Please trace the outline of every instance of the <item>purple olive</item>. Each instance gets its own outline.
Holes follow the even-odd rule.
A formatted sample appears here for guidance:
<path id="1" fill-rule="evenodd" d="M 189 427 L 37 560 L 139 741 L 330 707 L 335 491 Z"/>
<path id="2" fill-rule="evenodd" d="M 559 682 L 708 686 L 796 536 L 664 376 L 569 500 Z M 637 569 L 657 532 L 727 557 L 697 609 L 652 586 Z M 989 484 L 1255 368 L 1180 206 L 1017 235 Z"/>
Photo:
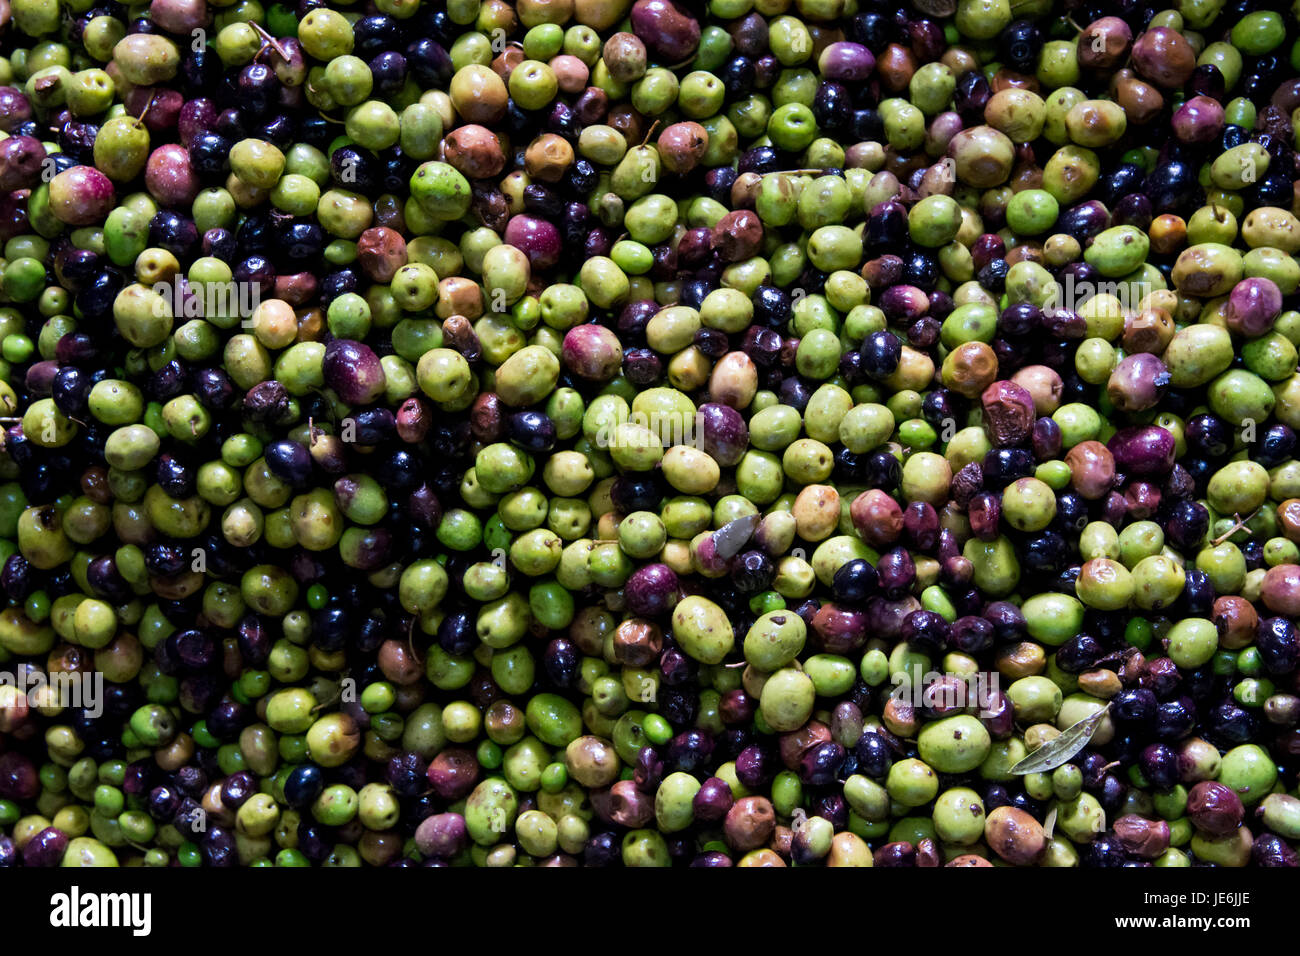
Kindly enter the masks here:
<path id="1" fill-rule="evenodd" d="M 188 150 L 177 144 L 166 144 L 155 149 L 147 159 L 145 171 L 145 184 L 148 191 L 161 205 L 185 208 L 191 205 L 200 188 L 199 177 L 192 167 Z"/>
<path id="2" fill-rule="evenodd" d="M 1224 315 L 1225 323 L 1231 331 L 1250 337 L 1257 337 L 1271 330 L 1282 309 L 1282 295 L 1278 286 L 1270 279 L 1262 277 L 1245 278 L 1236 284 L 1230 294 Z"/>
<path id="3" fill-rule="evenodd" d="M 1295 867 L 1300 866 L 1300 856 L 1285 841 L 1273 834 L 1261 834 L 1253 840 L 1251 855 L 1253 864 L 1262 867 Z"/>
<path id="4" fill-rule="evenodd" d="M 841 41 L 829 44 L 822 52 L 818 59 L 819 72 L 825 80 L 844 82 L 861 82 L 867 80 L 875 67 L 875 58 L 869 49 L 861 44 Z"/>
<path id="5" fill-rule="evenodd" d="M 406 512 L 417 526 L 428 528 L 436 528 L 441 518 L 442 510 L 438 497 L 433 488 L 426 483 L 421 485 L 409 494 L 407 501 Z"/>
<path id="6" fill-rule="evenodd" d="M 217 107 L 211 99 L 204 97 L 199 97 L 188 101 L 182 106 L 177 118 L 177 132 L 181 144 L 188 148 L 198 135 L 215 129 L 219 115 Z"/>
<path id="7" fill-rule="evenodd" d="M 428 771 L 429 783 L 435 794 L 445 800 L 453 801 L 465 796 L 473 789 L 479 775 L 479 764 L 473 752 L 462 748 L 449 747 L 440 752 L 430 763 Z"/>
<path id="8" fill-rule="evenodd" d="M 888 287 L 881 295 L 879 305 L 891 322 L 900 323 L 915 321 L 928 313 L 930 306 L 929 298 L 922 290 L 913 286 L 900 284 Z"/>
<path id="9" fill-rule="evenodd" d="M 655 54 L 667 64 L 679 63 L 693 56 L 699 44 L 701 33 L 699 22 L 688 13 L 686 7 L 671 0 L 637 0 L 631 11 L 632 32 Z"/>
<path id="10" fill-rule="evenodd" d="M 30 231 L 28 227 L 27 200 L 19 191 L 0 191 L 0 241 L 4 241 Z"/>
<path id="11" fill-rule="evenodd" d="M 832 741 L 826 741 L 817 744 L 805 751 L 800 760 L 798 772 L 801 781 L 808 786 L 824 786 L 834 782 L 846 756 L 845 748 L 839 744 Z"/>
<path id="12" fill-rule="evenodd" d="M 1035 421 L 1031 438 L 1032 447 L 1037 458 L 1041 460 L 1050 460 L 1058 457 L 1062 447 L 1062 433 L 1059 425 L 1055 420 L 1048 417 L 1040 417 Z"/>
<path id="13" fill-rule="evenodd" d="M 721 851 L 711 851 L 694 857 L 689 865 L 693 868 L 722 868 L 735 866 L 731 858 Z"/>
<path id="14" fill-rule="evenodd" d="M 632 828 L 644 827 L 654 820 L 654 798 L 640 791 L 632 780 L 621 780 L 608 789 L 591 792 L 590 798 L 592 806 L 599 818 L 605 822 L 618 826 Z"/>
<path id="15" fill-rule="evenodd" d="M 22 91 L 12 86 L 0 86 L 0 130 L 10 132 L 17 126 L 32 119 L 32 108 L 30 102 Z"/>
<path id="16" fill-rule="evenodd" d="M 813 619 L 813 631 L 823 650 L 827 653 L 844 655 L 865 645 L 868 635 L 868 616 L 865 612 L 828 602 L 817 611 Z"/>
<path id="17" fill-rule="evenodd" d="M 735 770 L 737 778 L 742 785 L 751 790 L 761 789 L 776 772 L 775 762 L 771 755 L 758 746 L 752 745 L 743 749 L 735 761 Z"/>
<path id="18" fill-rule="evenodd" d="M 346 339 L 335 339 L 326 346 L 322 370 L 325 385 L 335 391 L 343 401 L 349 404 L 362 405 L 376 401 L 385 393 L 386 377 L 378 357 L 370 347 L 362 343 Z"/>
<path id="19" fill-rule="evenodd" d="M 1170 373 L 1162 360 L 1153 354 L 1144 352 L 1127 356 L 1118 363 L 1107 382 L 1107 393 L 1113 405 L 1121 411 L 1135 412 L 1154 407 L 1160 400 L 1170 380 Z"/>
<path id="20" fill-rule="evenodd" d="M 271 638 L 267 629 L 259 618 L 253 615 L 248 615 L 241 620 L 236 631 L 236 638 L 242 660 L 249 666 L 260 667 L 265 663 L 269 656 L 271 645 Z"/>
<path id="21" fill-rule="evenodd" d="M 589 323 L 576 326 L 567 332 L 563 341 L 561 358 L 566 369 L 583 379 L 594 382 L 606 382 L 613 378 L 620 370 L 623 360 L 623 351 L 617 335 L 611 330 L 599 324 Z"/>
<path id="22" fill-rule="evenodd" d="M 1186 812 L 1187 816 L 1198 830 L 1211 836 L 1224 836 L 1236 830 L 1243 820 L 1245 812 L 1238 794 L 1228 786 L 1209 780 L 1196 783 L 1188 794 Z"/>
<path id="23" fill-rule="evenodd" d="M 75 166 L 57 174 L 49 184 L 49 208 L 54 217 L 64 224 L 74 226 L 89 226 L 102 221 L 113 210 L 115 202 L 115 190 L 110 179 L 93 166 Z"/>
<path id="24" fill-rule="evenodd" d="M 1112 436 L 1107 445 L 1115 461 L 1115 467 L 1120 472 L 1135 475 L 1159 475 L 1167 473 L 1173 465 L 1175 454 L 1175 441 L 1173 435 L 1159 426 L 1138 426 L 1122 429 Z"/>
<path id="25" fill-rule="evenodd" d="M 999 380 L 990 384 L 980 395 L 985 429 L 993 443 L 999 447 L 1009 447 L 1021 444 L 1033 434 L 1036 420 L 1034 396 L 1027 388 L 1011 380 Z"/>
<path id="26" fill-rule="evenodd" d="M 469 843 L 468 834 L 464 818 L 460 813 L 445 812 L 428 817 L 421 822 L 415 833 L 415 841 L 418 850 L 425 856 L 449 859 L 461 853 Z"/>
<path id="27" fill-rule="evenodd" d="M 68 836 L 62 831 L 51 826 L 43 829 L 28 841 L 21 850 L 24 866 L 46 868 L 59 866 L 69 842 Z"/>
<path id="28" fill-rule="evenodd" d="M 898 600 L 889 600 L 882 598 L 874 598 L 867 602 L 866 617 L 866 627 L 871 636 L 891 640 L 898 639 L 901 635 L 903 623 L 910 614 L 921 608 L 920 601 L 909 595 Z"/>
<path id="29" fill-rule="evenodd" d="M 905 841 L 894 841 L 886 844 L 875 850 L 873 857 L 875 867 L 890 868 L 909 868 L 916 865 L 916 849 L 912 843 Z"/>
<path id="30" fill-rule="evenodd" d="M 59 369 L 59 362 L 54 360 L 35 362 L 28 370 L 25 377 L 26 387 L 33 397 L 47 397 L 51 395 L 54 383 L 55 376 Z"/>
<path id="31" fill-rule="evenodd" d="M 687 268 L 695 268 L 705 263 L 712 250 L 712 230 L 707 227 L 699 227 L 685 231 L 677 247 L 678 265 Z"/>
<path id="32" fill-rule="evenodd" d="M 295 487 L 304 487 L 310 480 L 313 464 L 312 457 L 306 446 L 298 442 L 286 439 L 273 442 L 266 446 L 264 454 L 268 470 L 277 477 Z"/>
<path id="33" fill-rule="evenodd" d="M 36 769 L 28 758 L 15 752 L 0 754 L 0 798 L 18 801 L 25 801 L 34 799 L 41 789 Z"/>
<path id="34" fill-rule="evenodd" d="M 735 800 L 729 785 L 719 777 L 711 777 L 705 780 L 693 798 L 693 807 L 695 819 L 702 822 L 716 822 L 723 819 Z"/>
<path id="35" fill-rule="evenodd" d="M 0 190 L 32 189 L 38 185 L 42 168 L 46 157 L 46 152 L 41 142 L 33 137 L 19 135 L 0 141 Z"/>
<path id="36" fill-rule="evenodd" d="M 508 221 L 504 234 L 505 242 L 521 250 L 527 257 L 533 271 L 552 268 L 560 259 L 562 252 L 561 236 L 557 227 L 547 220 L 525 215 L 516 215 Z"/>
<path id="37" fill-rule="evenodd" d="M 979 719 L 991 736 L 995 739 L 1008 739 L 1015 731 L 1015 719 L 1014 706 L 1004 691 L 990 691 L 982 702 L 980 701 Z"/>
<path id="38" fill-rule="evenodd" d="M 628 610 L 637 616 L 648 617 L 660 616 L 669 612 L 675 606 L 680 595 L 678 576 L 665 564 L 656 563 L 642 566 L 630 576 L 623 590 Z"/>
<path id="39" fill-rule="evenodd" d="M 731 467 L 737 465 L 748 448 L 749 436 L 747 425 L 743 416 L 736 410 L 729 406 L 717 403 L 705 403 L 698 408 L 698 422 L 701 427 L 704 449 L 721 467 Z"/>
<path id="40" fill-rule="evenodd" d="M 1151 786 L 1158 792 L 1165 793 L 1173 789 L 1178 783 L 1177 754 L 1165 743 L 1153 743 L 1144 748 L 1139 754 L 1138 763 L 1141 772 Z M 1191 810 L 1189 798 L 1189 816 Z"/>
<path id="41" fill-rule="evenodd" d="M 1180 87 L 1191 77 L 1196 65 L 1196 55 L 1189 41 L 1177 30 L 1167 27 L 1155 27 L 1142 33 L 1134 42 L 1131 52 L 1131 63 L 1139 74 L 1162 88 L 1173 89 Z"/>
<path id="42" fill-rule="evenodd" d="M 1198 95 L 1187 100 L 1175 112 L 1172 118 L 1173 131 L 1179 140 L 1186 143 L 1200 143 L 1213 141 L 1221 134 L 1224 124 L 1224 108 L 1219 102 L 1207 96 Z"/>

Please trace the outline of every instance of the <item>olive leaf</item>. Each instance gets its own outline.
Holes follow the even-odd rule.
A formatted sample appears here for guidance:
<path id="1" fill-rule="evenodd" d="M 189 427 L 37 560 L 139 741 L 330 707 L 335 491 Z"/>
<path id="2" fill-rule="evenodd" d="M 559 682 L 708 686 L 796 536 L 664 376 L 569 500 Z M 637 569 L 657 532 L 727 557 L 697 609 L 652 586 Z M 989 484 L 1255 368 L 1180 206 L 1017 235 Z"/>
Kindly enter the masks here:
<path id="1" fill-rule="evenodd" d="M 1109 702 L 1095 713 L 1077 722 L 1024 758 L 1011 767 L 1009 773 L 1019 775 L 1050 771 L 1067 762 L 1088 744 L 1110 707 Z"/>
<path id="2" fill-rule="evenodd" d="M 719 557 L 727 561 L 738 553 L 750 539 L 760 523 L 758 515 L 745 515 L 729 522 L 713 534 L 714 541 Z"/>

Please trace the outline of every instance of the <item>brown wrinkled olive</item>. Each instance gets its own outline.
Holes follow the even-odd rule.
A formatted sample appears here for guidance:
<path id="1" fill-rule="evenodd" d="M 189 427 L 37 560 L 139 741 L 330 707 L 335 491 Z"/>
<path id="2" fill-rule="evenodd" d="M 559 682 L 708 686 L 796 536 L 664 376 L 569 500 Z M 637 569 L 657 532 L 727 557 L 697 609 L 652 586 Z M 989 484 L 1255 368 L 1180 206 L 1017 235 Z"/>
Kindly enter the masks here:
<path id="1" fill-rule="evenodd" d="M 850 516 L 855 528 L 865 541 L 877 548 L 889 547 L 901 535 L 904 525 L 904 518 L 901 506 L 888 494 L 878 489 L 871 489 L 858 495 L 850 505 Z"/>
<path id="2" fill-rule="evenodd" d="M 985 837 L 990 848 L 1003 860 L 1014 865 L 1027 866 L 1036 862 L 1045 849 L 1046 839 L 1041 824 L 1025 811 L 1009 806 L 1001 806 L 989 813 L 985 822 Z"/>
<path id="3" fill-rule="evenodd" d="M 981 342 L 967 342 L 957 347 L 944 361 L 943 376 L 946 385 L 968 398 L 976 398 L 996 379 L 998 367 L 997 355 L 988 344 Z"/>
<path id="4" fill-rule="evenodd" d="M 1022 443 L 1029 435 L 1033 427 L 1036 413 L 1036 400 L 1029 390 L 1022 385 L 1010 380 L 1001 380 L 990 384 L 981 395 L 981 404 L 985 428 L 994 445 L 1001 447 L 1010 447 Z"/>
<path id="5" fill-rule="evenodd" d="M 558 182 L 574 161 L 574 153 L 572 145 L 561 136 L 545 132 L 530 143 L 525 152 L 525 169 L 532 178 L 546 182 Z"/>
<path id="6" fill-rule="evenodd" d="M 729 847 L 741 852 L 757 849 L 767 843 L 772 836 L 776 825 L 775 812 L 771 802 L 766 797 L 748 796 L 738 799 L 727 813 L 723 825 L 724 836 Z"/>
<path id="7" fill-rule="evenodd" d="M 1114 482 L 1116 470 L 1114 458 L 1108 448 L 1100 442 L 1091 440 L 1079 443 L 1070 449 L 1065 459 L 1071 470 L 1071 487 L 1082 496 L 1091 500 L 1099 499 L 1109 492 Z"/>
<path id="8" fill-rule="evenodd" d="M 658 658 L 663 648 L 663 633 L 657 625 L 650 621 L 638 618 L 632 618 L 622 622 L 614 632 L 612 648 L 615 657 L 620 663 L 633 667 L 645 667 Z"/>
<path id="9" fill-rule="evenodd" d="M 1156 87 L 1132 75 L 1131 71 L 1121 70 L 1112 84 L 1112 94 L 1119 105 L 1123 108 L 1129 123 L 1138 126 L 1144 125 L 1155 119 L 1164 108 L 1164 97 Z"/>
<path id="10" fill-rule="evenodd" d="M 1167 27 L 1155 27 L 1146 31 L 1135 40 L 1131 53 L 1131 62 L 1138 73 L 1148 80 L 1165 89 L 1174 89 L 1182 86 L 1187 82 L 1196 66 L 1196 52 L 1189 41 L 1177 30 Z"/>
<path id="11" fill-rule="evenodd" d="M 1132 30 L 1123 19 L 1113 16 L 1104 16 L 1088 25 L 1079 37 L 1077 47 L 1077 60 L 1080 66 L 1086 69 L 1102 71 L 1113 69 L 1124 61 L 1132 42 Z"/>
<path id="12" fill-rule="evenodd" d="M 468 124 L 450 131 L 443 140 L 444 159 L 469 179 L 483 179 L 499 175 L 504 170 L 506 158 L 498 137 L 486 127 L 475 124 Z"/>
<path id="13" fill-rule="evenodd" d="M 762 222 L 756 213 L 743 209 L 730 212 L 723 216 L 714 227 L 712 238 L 713 248 L 724 261 L 729 262 L 742 261 L 756 255 L 762 244 L 764 233 Z"/>
<path id="14" fill-rule="evenodd" d="M 382 283 L 390 282 L 398 270 L 407 263 L 407 252 L 406 243 L 400 233 L 388 228 L 380 226 L 366 229 L 357 240 L 357 259 L 366 275 L 374 281 Z"/>
<path id="15" fill-rule="evenodd" d="M 673 173 L 686 174 L 696 167 L 708 149 L 709 137 L 704 127 L 694 122 L 686 121 L 673 124 L 664 129 L 657 140 L 657 148 L 665 169 Z"/>
<path id="16" fill-rule="evenodd" d="M 1159 355 L 1164 352 L 1175 332 L 1175 325 L 1172 316 L 1163 308 L 1153 307 L 1144 309 L 1126 320 L 1122 340 L 1122 344 L 1125 352 L 1131 354 L 1144 352 Z"/>
<path id="17" fill-rule="evenodd" d="M 1141 859 L 1152 860 L 1163 854 L 1170 846 L 1170 826 L 1165 820 L 1150 820 L 1135 814 L 1126 814 L 1115 820 L 1113 827 L 1114 833 L 1120 844 L 1126 852 Z"/>
<path id="18" fill-rule="evenodd" d="M 1194 785 L 1188 793 L 1186 814 L 1196 828 L 1202 832 L 1215 837 L 1224 836 L 1234 831 L 1242 822 L 1245 812 L 1240 797 L 1229 787 L 1215 781 L 1203 780 Z"/>

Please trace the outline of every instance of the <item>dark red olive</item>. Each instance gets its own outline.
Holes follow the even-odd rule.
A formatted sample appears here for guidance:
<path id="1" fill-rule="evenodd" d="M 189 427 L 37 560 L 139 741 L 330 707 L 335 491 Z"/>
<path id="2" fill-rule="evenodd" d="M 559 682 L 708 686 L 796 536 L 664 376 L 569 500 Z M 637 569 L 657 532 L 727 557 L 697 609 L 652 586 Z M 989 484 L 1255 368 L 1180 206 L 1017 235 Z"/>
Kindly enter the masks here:
<path id="1" fill-rule="evenodd" d="M 376 401 L 384 394 L 386 378 L 378 356 L 369 346 L 353 340 L 335 339 L 326 346 L 322 369 L 325 385 L 335 391 L 343 401 L 350 404 L 363 405 Z"/>

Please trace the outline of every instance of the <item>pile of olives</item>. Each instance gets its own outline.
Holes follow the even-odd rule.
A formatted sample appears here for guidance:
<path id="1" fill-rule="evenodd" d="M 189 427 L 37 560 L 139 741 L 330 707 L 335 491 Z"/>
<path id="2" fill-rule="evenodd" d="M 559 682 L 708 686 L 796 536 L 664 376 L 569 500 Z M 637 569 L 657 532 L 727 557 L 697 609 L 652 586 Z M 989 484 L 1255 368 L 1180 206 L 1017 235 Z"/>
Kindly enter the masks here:
<path id="1" fill-rule="evenodd" d="M 1014 0 L 173 0 L 0 0 L 0 866 L 1295 866 L 1300 864 L 1300 373 L 1300 0 L 1282 12 L 1259 0 Z"/>

